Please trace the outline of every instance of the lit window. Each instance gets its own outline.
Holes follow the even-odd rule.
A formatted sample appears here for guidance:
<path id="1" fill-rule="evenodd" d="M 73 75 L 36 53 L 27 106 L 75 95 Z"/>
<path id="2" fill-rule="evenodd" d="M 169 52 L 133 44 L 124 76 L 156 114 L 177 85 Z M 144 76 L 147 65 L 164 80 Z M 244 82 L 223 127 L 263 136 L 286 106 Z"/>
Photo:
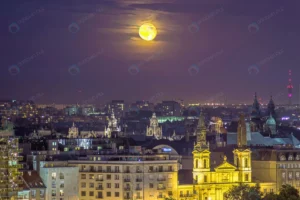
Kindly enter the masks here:
<path id="1" fill-rule="evenodd" d="M 245 168 L 248 168 L 248 158 L 245 158 L 244 162 Z"/>
<path id="2" fill-rule="evenodd" d="M 204 168 L 207 168 L 207 161 L 208 160 L 204 159 Z"/>
<path id="3" fill-rule="evenodd" d="M 290 181 L 293 177 L 293 172 L 289 172 L 288 174 L 288 178 Z"/>
<path id="4" fill-rule="evenodd" d="M 286 177 L 286 173 L 284 172 L 282 172 L 282 178 L 285 179 Z"/>
<path id="5" fill-rule="evenodd" d="M 296 179 L 300 180 L 299 179 L 300 177 L 300 173 L 298 172 L 296 172 Z"/>
<path id="6" fill-rule="evenodd" d="M 52 180 L 55 180 L 56 178 L 56 173 L 54 171 L 52 174 Z"/>

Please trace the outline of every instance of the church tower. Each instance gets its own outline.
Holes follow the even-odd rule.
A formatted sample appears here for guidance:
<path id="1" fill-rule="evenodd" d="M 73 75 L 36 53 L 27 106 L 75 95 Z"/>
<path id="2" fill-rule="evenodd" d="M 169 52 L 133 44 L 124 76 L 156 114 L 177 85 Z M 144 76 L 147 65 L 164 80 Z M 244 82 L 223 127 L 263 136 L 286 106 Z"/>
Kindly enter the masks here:
<path id="1" fill-rule="evenodd" d="M 74 121 L 73 124 L 71 128 L 69 128 L 68 134 L 68 138 L 78 138 L 79 134 L 78 128 L 76 127 Z"/>
<path id="2" fill-rule="evenodd" d="M 194 145 L 193 158 L 193 164 L 194 162 L 193 169 L 193 175 L 194 183 L 196 184 L 207 183 L 211 180 L 209 180 L 210 166 L 210 157 L 209 144 L 207 143 L 206 136 L 206 129 L 204 117 L 202 112 L 201 111 L 196 131 L 196 144 Z"/>
<path id="3" fill-rule="evenodd" d="M 157 118 L 155 113 L 153 113 L 152 118 L 150 120 L 150 124 L 149 128 L 147 125 L 146 136 L 150 136 L 154 137 L 159 140 L 160 139 L 162 139 L 162 127 L 159 127 L 158 119 Z"/>
<path id="4" fill-rule="evenodd" d="M 255 93 L 254 101 L 252 107 L 251 115 L 251 119 L 260 119 L 261 116 L 260 105 L 257 99 L 257 94 Z"/>
<path id="5" fill-rule="evenodd" d="M 243 183 L 251 182 L 252 180 L 251 159 L 251 152 L 249 148 L 247 146 L 247 137 L 245 117 L 243 113 L 242 115 L 241 113 L 238 125 L 237 136 L 237 148 L 233 151 L 234 157 L 234 163 L 237 167 L 237 169 L 239 172 L 239 182 L 245 182 Z"/>
<path id="6" fill-rule="evenodd" d="M 237 144 L 240 148 L 241 147 L 247 146 L 247 135 L 246 128 L 245 115 L 243 114 L 241 114 L 238 122 L 237 135 Z"/>
<path id="7" fill-rule="evenodd" d="M 267 115 L 269 116 L 272 115 L 276 120 L 275 105 L 275 104 L 272 98 L 272 97 L 271 95 L 270 100 L 268 104 Z"/>
<path id="8" fill-rule="evenodd" d="M 115 132 L 119 133 L 121 130 L 120 126 L 119 128 L 118 126 L 118 122 L 116 118 L 115 117 L 113 109 L 112 111 L 111 117 L 108 121 L 108 125 L 107 129 L 105 126 L 105 130 L 104 132 L 106 133 L 104 133 L 106 137 L 110 138 L 112 137 L 112 133 Z"/>

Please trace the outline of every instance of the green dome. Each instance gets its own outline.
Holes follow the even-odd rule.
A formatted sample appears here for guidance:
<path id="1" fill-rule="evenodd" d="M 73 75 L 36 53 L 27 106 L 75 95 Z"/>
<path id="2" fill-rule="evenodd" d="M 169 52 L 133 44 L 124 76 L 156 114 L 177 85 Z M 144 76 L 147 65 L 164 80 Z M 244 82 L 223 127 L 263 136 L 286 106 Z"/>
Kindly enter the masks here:
<path id="1" fill-rule="evenodd" d="M 276 121 L 275 120 L 272 116 L 271 114 L 270 116 L 266 122 L 267 125 L 276 125 Z"/>

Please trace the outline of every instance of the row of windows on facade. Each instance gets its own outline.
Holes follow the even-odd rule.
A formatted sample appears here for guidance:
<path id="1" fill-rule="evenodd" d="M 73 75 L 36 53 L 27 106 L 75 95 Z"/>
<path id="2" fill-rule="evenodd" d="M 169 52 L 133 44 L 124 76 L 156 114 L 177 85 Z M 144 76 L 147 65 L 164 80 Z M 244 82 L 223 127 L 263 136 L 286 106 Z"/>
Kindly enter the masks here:
<path id="1" fill-rule="evenodd" d="M 185 194 L 184 191 L 180 191 L 180 197 L 189 197 L 193 196 L 193 192 L 188 190 L 187 190 Z M 269 192 L 268 191 L 265 187 L 264 192 L 265 194 Z M 269 191 L 270 193 L 274 193 L 272 192 L 275 190 L 271 189 Z"/>
<path id="2" fill-rule="evenodd" d="M 284 179 L 288 178 L 289 179 L 293 179 L 295 177 L 298 181 L 300 178 L 300 172 L 282 172 L 282 178 Z M 287 173 L 288 175 L 286 178 Z"/>
<path id="3" fill-rule="evenodd" d="M 163 183 L 159 183 L 158 185 L 157 183 L 157 189 L 165 189 L 165 185 Z M 137 183 L 135 188 L 133 188 L 137 190 L 142 189 L 142 186 L 138 183 Z M 96 188 L 99 189 L 103 189 L 103 185 L 102 183 L 98 183 Z M 126 191 L 126 189 L 130 190 L 131 189 L 130 184 L 126 184 L 124 188 Z M 86 188 L 87 186 L 88 185 L 84 182 L 81 183 L 81 188 Z M 112 183 L 106 183 L 106 188 L 112 188 Z M 93 183 L 89 183 L 89 188 L 94 188 L 95 186 L 95 184 Z M 120 188 L 120 184 L 119 183 L 115 183 L 114 186 L 114 188 Z M 149 188 L 154 188 L 155 183 L 149 183 Z M 170 183 L 167 184 L 168 188 L 172 188 L 172 184 Z"/>
<path id="4" fill-rule="evenodd" d="M 31 190 L 30 193 L 31 198 L 32 198 L 36 197 L 38 192 L 36 191 L 38 190 Z M 28 199 L 29 198 L 27 193 L 27 196 L 26 194 L 24 195 L 25 194 L 22 195 L 20 194 L 18 195 L 19 199 Z M 44 197 L 45 193 L 45 191 L 43 190 L 39 190 L 39 195 L 40 197 Z"/>
<path id="5" fill-rule="evenodd" d="M 245 174 L 244 177 L 244 181 L 247 181 L 245 182 L 249 181 L 249 174 Z M 206 175 L 204 175 L 203 181 L 204 183 L 208 182 L 208 176 Z M 225 181 L 229 181 L 229 176 L 223 176 L 223 179 L 221 180 Z M 195 182 L 198 183 L 198 176 L 196 176 L 196 178 Z"/>
<path id="6" fill-rule="evenodd" d="M 292 155 L 294 154 L 290 154 L 286 157 L 285 155 L 282 155 L 279 157 L 280 161 L 285 161 L 286 160 L 290 161 L 295 160 L 299 161 L 300 159 L 300 155 L 298 154 L 295 156 Z"/>
<path id="7" fill-rule="evenodd" d="M 87 193 L 86 191 L 81 191 L 81 197 L 83 197 L 87 196 L 87 194 L 92 197 L 93 197 L 95 193 L 93 192 L 95 191 L 91 191 Z M 104 192 L 100 191 L 95 194 L 97 194 L 97 198 L 101 198 L 100 199 L 104 198 Z M 142 198 L 141 193 L 142 192 L 136 192 L 136 198 L 138 199 Z M 112 195 L 113 193 L 108 191 L 107 193 L 106 191 L 106 197 L 112 197 Z M 120 197 L 120 193 L 118 192 L 114 192 L 114 197 Z M 126 192 L 124 196 L 130 198 L 130 192 Z M 168 191 L 168 196 L 172 196 L 173 194 L 173 192 L 172 191 Z M 161 192 L 160 191 L 158 197 L 163 197 L 163 193 Z M 153 193 L 148 196 L 152 197 L 154 196 L 154 195 Z"/>
<path id="8" fill-rule="evenodd" d="M 57 178 L 57 174 L 58 173 L 54 172 L 51 174 L 52 180 L 56 180 Z M 59 179 L 64 179 L 64 174 L 63 173 L 59 173 Z"/>
<path id="9" fill-rule="evenodd" d="M 82 171 L 94 171 L 103 172 L 104 170 L 102 166 L 98 166 L 96 171 L 96 167 L 94 166 L 88 166 L 82 165 L 81 168 Z M 112 166 L 106 166 L 106 172 L 120 172 L 120 168 L 119 166 L 115 166 L 114 169 L 114 171 L 112 171 Z M 164 171 L 164 167 L 162 166 L 158 166 L 158 168 L 154 168 L 154 166 L 149 166 L 149 171 L 155 171 L 162 172 Z M 136 172 L 142 172 L 142 167 L 140 166 L 136 166 L 135 169 Z M 132 172 L 135 170 L 130 170 L 130 166 L 126 166 L 125 171 L 126 172 Z M 173 166 L 168 166 L 167 170 L 165 171 L 173 171 Z"/>
<path id="10" fill-rule="evenodd" d="M 300 182 L 298 181 L 295 182 L 295 184 L 293 184 L 293 181 L 289 181 L 283 180 L 282 184 L 286 184 L 291 185 L 296 187 L 300 187 Z"/>
<path id="11" fill-rule="evenodd" d="M 57 196 L 57 191 L 52 189 L 51 194 L 53 196 Z M 65 190 L 61 189 L 59 191 L 59 196 L 64 196 L 64 191 Z"/>
<path id="12" fill-rule="evenodd" d="M 54 181 L 52 181 L 52 188 L 56 188 L 56 182 Z M 59 185 L 60 188 L 64 188 L 64 182 L 61 182 Z"/>
<path id="13" fill-rule="evenodd" d="M 292 163 L 288 163 L 290 164 L 280 164 L 276 165 L 279 167 L 277 168 L 284 168 L 282 169 L 289 168 L 300 168 L 300 164 Z"/>
<path id="14" fill-rule="evenodd" d="M 209 168 L 208 161 L 209 160 L 205 159 L 203 161 L 203 168 Z M 241 166 L 247 168 L 249 167 L 248 162 L 248 158 L 244 158 L 244 162 L 242 163 L 245 165 Z M 195 168 L 199 168 L 199 161 L 197 158 L 195 161 Z M 239 163 L 238 161 L 237 163 Z"/>
<path id="15" fill-rule="evenodd" d="M 166 176 L 162 175 L 163 174 L 158 174 L 157 180 L 160 181 L 166 180 Z M 105 175 L 99 174 L 97 175 L 96 176 L 96 180 L 103 180 Z M 138 174 L 135 179 L 136 179 L 137 182 L 142 181 L 143 176 L 142 175 L 138 176 Z M 106 180 L 112 180 L 112 176 L 111 174 L 107 174 L 106 176 Z M 91 180 L 95 179 L 95 175 L 93 174 L 89 174 L 88 176 Z M 114 180 L 120 180 L 120 175 L 116 174 L 114 176 Z M 81 174 L 81 179 L 87 179 L 87 174 Z M 128 175 L 124 177 L 125 182 L 126 180 L 131 181 L 130 176 Z M 168 179 L 172 179 L 173 178 L 173 174 L 169 174 L 167 175 Z M 154 179 L 154 175 L 150 174 L 149 177 L 150 181 L 152 179 Z"/>

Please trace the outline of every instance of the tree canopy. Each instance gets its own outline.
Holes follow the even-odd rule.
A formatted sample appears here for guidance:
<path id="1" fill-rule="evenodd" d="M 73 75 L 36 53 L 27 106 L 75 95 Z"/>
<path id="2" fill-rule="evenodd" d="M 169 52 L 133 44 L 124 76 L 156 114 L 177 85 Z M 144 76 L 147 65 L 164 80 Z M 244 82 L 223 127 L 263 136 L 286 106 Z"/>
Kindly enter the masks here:
<path id="1" fill-rule="evenodd" d="M 255 186 L 251 186 L 244 184 L 239 184 L 241 185 L 230 187 L 229 191 L 224 194 L 224 198 L 227 200 L 300 200 L 299 192 L 297 189 L 290 185 L 282 185 L 282 186 L 279 191 L 279 194 L 269 193 L 265 195 L 263 195 L 260 191 L 260 187 L 258 184 Z"/>

